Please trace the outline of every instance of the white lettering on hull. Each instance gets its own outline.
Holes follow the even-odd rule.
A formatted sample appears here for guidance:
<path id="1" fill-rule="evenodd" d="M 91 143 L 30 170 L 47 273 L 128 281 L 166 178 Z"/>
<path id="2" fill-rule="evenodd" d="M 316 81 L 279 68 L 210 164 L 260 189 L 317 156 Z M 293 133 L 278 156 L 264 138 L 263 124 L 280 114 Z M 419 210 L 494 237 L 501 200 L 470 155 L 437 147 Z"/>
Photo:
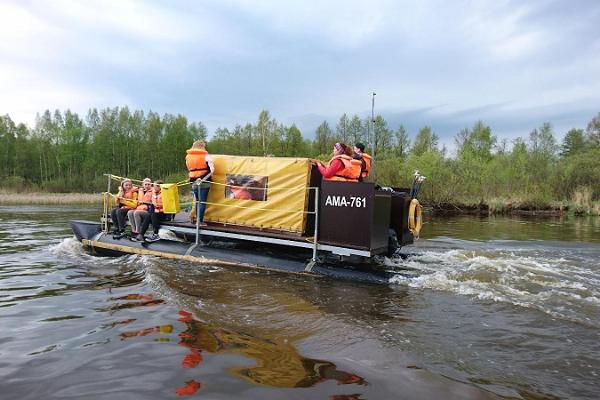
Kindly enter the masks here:
<path id="1" fill-rule="evenodd" d="M 350 196 L 349 197 L 343 196 L 334 196 L 328 195 L 326 199 L 325 206 L 342 207 L 347 207 L 366 208 L 366 197 L 362 197 Z"/>

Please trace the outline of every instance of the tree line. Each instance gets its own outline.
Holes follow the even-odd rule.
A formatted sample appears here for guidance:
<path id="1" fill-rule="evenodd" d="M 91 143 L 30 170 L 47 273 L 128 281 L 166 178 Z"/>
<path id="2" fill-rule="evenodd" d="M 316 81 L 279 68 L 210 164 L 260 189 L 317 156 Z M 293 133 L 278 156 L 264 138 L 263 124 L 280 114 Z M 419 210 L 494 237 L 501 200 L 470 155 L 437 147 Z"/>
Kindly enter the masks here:
<path id="1" fill-rule="evenodd" d="M 105 173 L 141 178 L 147 176 L 168 181 L 178 180 L 185 176 L 184 153 L 195 139 L 207 140 L 209 152 L 217 154 L 328 158 L 334 143 L 365 143 L 375 159 L 374 178 L 382 185 L 407 187 L 416 168 L 429 178 L 422 192 L 425 201 L 435 204 L 467 204 L 506 201 L 537 204 L 568 200 L 582 193 L 592 201 L 600 198 L 600 112 L 584 127 L 570 129 L 559 143 L 551 123 L 547 122 L 511 142 L 494 135 L 490 126 L 481 121 L 455 134 L 456 154 L 451 155 L 439 142 L 439 137 L 429 125 L 421 128 L 412 138 L 402 124 L 392 129 L 380 114 L 372 120 L 343 114 L 334 127 L 324 120 L 318 127 L 312 140 L 305 137 L 296 125 L 287 126 L 279 122 L 265 110 L 260 113 L 256 122 L 229 128 L 217 128 L 208 141 L 208 129 L 200 122 L 191 122 L 183 115 L 148 113 L 123 107 L 90 109 L 84 118 L 71 111 L 46 111 L 37 117 L 34 128 L 15 123 L 8 115 L 0 116 L 0 187 L 10 190 L 30 190 L 59 192 L 72 191 L 77 192 L 100 191 L 106 187 Z"/>

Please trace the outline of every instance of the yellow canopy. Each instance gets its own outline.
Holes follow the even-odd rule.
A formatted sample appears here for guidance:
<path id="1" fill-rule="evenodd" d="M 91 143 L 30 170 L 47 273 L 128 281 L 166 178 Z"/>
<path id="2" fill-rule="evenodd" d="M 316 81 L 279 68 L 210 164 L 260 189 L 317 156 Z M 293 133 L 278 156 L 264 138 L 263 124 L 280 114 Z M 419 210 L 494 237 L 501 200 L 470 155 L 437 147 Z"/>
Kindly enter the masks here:
<path id="1" fill-rule="evenodd" d="M 211 155 L 215 165 L 204 221 L 240 225 L 259 228 L 282 230 L 301 234 L 305 229 L 311 167 L 310 160 L 305 158 L 262 157 Z"/>

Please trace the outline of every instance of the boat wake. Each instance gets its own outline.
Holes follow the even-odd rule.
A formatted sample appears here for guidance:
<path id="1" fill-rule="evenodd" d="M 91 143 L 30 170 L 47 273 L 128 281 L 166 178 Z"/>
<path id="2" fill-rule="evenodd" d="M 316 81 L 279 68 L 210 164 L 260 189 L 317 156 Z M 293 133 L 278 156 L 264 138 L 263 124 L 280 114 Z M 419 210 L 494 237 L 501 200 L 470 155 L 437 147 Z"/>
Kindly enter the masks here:
<path id="1" fill-rule="evenodd" d="M 555 317 L 599 327 L 600 323 L 594 316 L 600 314 L 600 269 L 595 261 L 600 251 L 597 246 L 587 248 L 575 245 L 559 245 L 542 249 L 534 242 L 494 242 L 478 243 L 448 239 L 439 241 L 432 241 L 405 259 L 389 259 L 385 265 L 399 272 L 391 279 L 390 283 L 407 285 L 414 288 L 440 290 L 473 297 L 482 300 L 508 303 L 518 306 L 536 309 Z"/>

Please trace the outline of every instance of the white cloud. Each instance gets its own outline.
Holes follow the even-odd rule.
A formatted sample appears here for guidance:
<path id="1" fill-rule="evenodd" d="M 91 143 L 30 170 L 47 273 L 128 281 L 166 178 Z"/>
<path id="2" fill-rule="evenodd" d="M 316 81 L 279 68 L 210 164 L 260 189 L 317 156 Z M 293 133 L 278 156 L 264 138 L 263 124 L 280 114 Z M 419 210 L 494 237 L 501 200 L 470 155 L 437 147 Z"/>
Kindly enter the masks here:
<path id="1" fill-rule="evenodd" d="M 600 68 L 599 32 L 594 23 L 600 7 L 569 8 L 570 15 L 559 15 L 560 26 L 545 19 L 562 11 L 538 0 L 525 3 L 513 1 L 484 2 L 431 0 L 418 2 L 374 1 L 296 2 L 228 0 L 197 3 L 190 2 L 86 1 L 63 0 L 37 3 L 0 2 L 0 111 L 29 121 L 46 108 L 69 108 L 81 111 L 98 105 L 152 108 L 158 111 L 195 113 L 190 118 L 233 126 L 241 116 L 252 116 L 264 107 L 270 109 L 276 118 L 288 121 L 292 115 L 364 113 L 370 108 L 370 92 L 377 91 L 377 108 L 400 111 L 437 106 L 438 117 L 447 117 L 484 104 L 506 104 L 507 111 L 563 103 L 598 102 L 600 90 L 597 72 Z"/>

